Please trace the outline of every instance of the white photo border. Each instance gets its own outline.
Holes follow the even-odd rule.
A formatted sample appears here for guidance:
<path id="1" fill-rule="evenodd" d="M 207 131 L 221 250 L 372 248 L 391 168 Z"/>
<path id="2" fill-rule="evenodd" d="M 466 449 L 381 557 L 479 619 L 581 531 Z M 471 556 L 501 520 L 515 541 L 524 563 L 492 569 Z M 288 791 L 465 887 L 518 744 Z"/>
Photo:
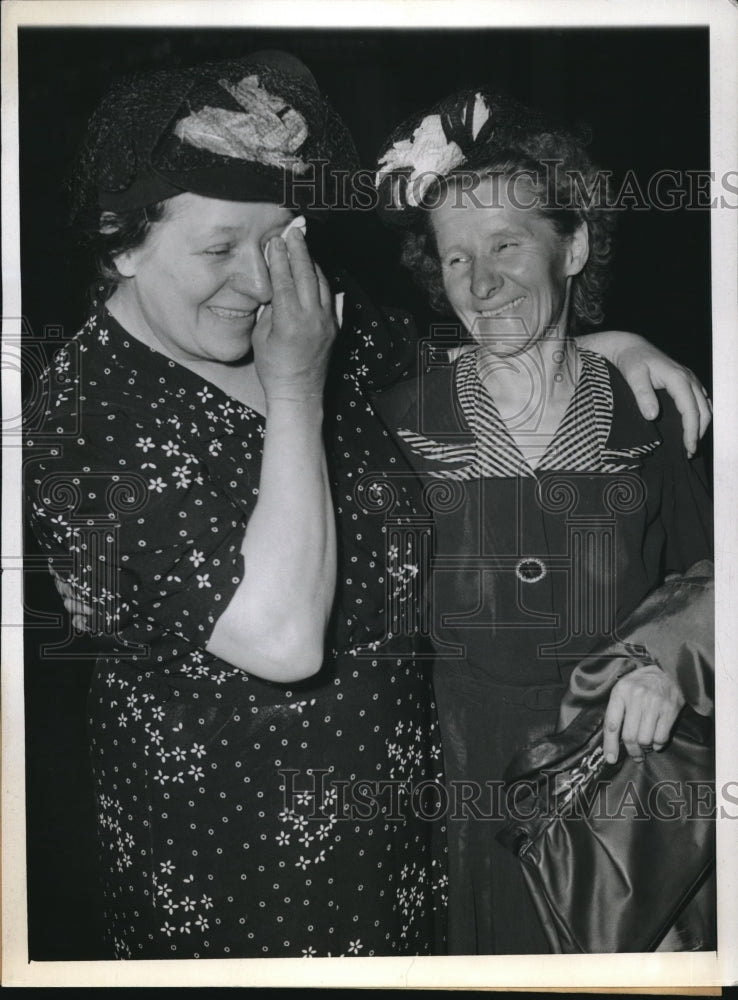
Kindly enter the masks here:
<path id="1" fill-rule="evenodd" d="M 718 953 L 574 956 L 377 959 L 288 959 L 29 963 L 26 923 L 25 850 L 22 603 L 21 582 L 22 518 L 20 507 L 21 449 L 4 449 L 2 511 L 2 979 L 5 986 L 242 986 L 385 987 L 451 989 L 514 988 L 530 989 L 719 987 L 738 982 L 738 826 L 726 817 L 718 823 Z M 11 0 L 2 5 L 2 258 L 4 337 L 18 338 L 21 315 L 18 150 L 17 29 L 21 26 L 101 26 L 378 27 L 583 27 L 708 26 L 710 33 L 711 167 L 718 177 L 738 165 L 738 8 L 728 0 L 620 0 L 569 0 L 565 3 L 554 0 L 347 0 L 243 0 L 232 2 L 129 0 L 125 3 L 51 0 Z M 732 778 L 738 757 L 738 727 L 732 724 L 738 704 L 735 685 L 738 530 L 736 511 L 738 411 L 738 212 L 716 207 L 711 216 L 715 418 L 714 469 L 716 523 L 718 786 Z M 21 412 L 19 374 L 2 364 L 3 417 Z"/>

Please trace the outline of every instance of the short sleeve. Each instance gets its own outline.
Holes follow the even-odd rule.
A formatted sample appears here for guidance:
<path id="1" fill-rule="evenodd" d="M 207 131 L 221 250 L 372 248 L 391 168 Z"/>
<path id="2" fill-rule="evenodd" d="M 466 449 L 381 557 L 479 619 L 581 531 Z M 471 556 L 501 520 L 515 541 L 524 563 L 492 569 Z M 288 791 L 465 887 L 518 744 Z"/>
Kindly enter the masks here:
<path id="1" fill-rule="evenodd" d="M 404 310 L 378 306 L 353 278 L 344 271 L 335 278 L 335 288 L 343 293 L 342 322 L 335 349 L 336 363 L 346 372 L 355 375 L 365 388 L 375 390 L 387 387 L 409 372 L 417 364 L 418 342 L 417 331 L 411 314 Z"/>
<path id="2" fill-rule="evenodd" d="M 661 499 L 659 515 L 666 539 L 664 572 L 685 573 L 693 564 L 705 559 L 712 560 L 714 551 L 713 530 L 713 505 L 703 458 L 698 455 L 689 460 L 683 447 L 680 415 L 669 398 L 659 392 L 662 412 L 658 428 L 663 436 L 663 448 L 657 450 L 661 467 Z"/>
<path id="3" fill-rule="evenodd" d="M 109 630 L 113 623 L 119 633 L 134 616 L 148 620 L 198 646 L 204 647 L 220 614 L 227 606 L 243 577 L 241 547 L 248 518 L 259 491 L 245 478 L 214 475 L 207 445 L 177 430 L 171 422 L 113 408 L 86 410 L 81 434 L 36 457 L 32 448 L 28 456 L 26 478 L 30 520 L 41 545 L 52 561 L 71 556 L 72 583 L 79 597 L 92 605 Z M 214 449 L 220 463 L 225 462 L 221 448 Z M 228 479 L 233 489 L 229 494 L 221 484 Z M 69 558 L 65 558 L 63 576 L 68 577 Z"/>

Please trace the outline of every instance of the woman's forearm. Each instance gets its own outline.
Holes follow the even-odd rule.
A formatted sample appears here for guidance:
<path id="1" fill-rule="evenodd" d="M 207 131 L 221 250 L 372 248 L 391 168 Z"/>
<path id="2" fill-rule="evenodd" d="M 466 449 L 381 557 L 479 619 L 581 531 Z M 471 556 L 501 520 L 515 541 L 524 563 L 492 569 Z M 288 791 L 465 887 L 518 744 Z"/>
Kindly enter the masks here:
<path id="1" fill-rule="evenodd" d="M 209 652 L 246 671 L 273 681 L 294 682 L 316 673 L 322 661 L 324 634 L 335 590 L 336 564 L 335 522 L 322 439 L 322 400 L 317 395 L 304 399 L 272 399 L 268 404 L 258 502 L 250 519 L 243 542 L 244 576 L 233 598 L 217 622 L 207 647 Z"/>

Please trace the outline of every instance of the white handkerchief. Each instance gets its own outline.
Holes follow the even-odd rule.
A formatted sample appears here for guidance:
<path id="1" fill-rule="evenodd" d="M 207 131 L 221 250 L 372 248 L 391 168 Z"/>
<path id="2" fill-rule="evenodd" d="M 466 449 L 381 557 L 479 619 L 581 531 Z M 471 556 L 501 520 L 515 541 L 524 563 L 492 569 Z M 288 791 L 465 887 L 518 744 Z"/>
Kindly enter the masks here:
<path id="1" fill-rule="evenodd" d="M 292 228 L 300 228 L 305 234 L 306 230 L 306 219 L 300 215 L 294 218 L 283 230 L 279 235 L 284 239 Z M 342 323 L 344 293 L 338 293 L 335 297 L 334 303 L 338 326 L 340 327 Z M 261 316 L 265 307 L 263 304 L 258 308 L 256 316 L 257 321 Z M 268 264 L 268 254 L 269 246 L 267 245 L 265 252 L 265 258 Z"/>
<path id="2" fill-rule="evenodd" d="M 304 216 L 298 215 L 285 227 L 279 235 L 284 239 L 292 228 L 300 228 L 305 234 L 306 230 L 306 220 Z M 257 321 L 261 316 L 265 307 L 264 305 L 261 305 L 257 311 L 256 317 Z M 267 264 L 269 263 L 269 244 L 267 244 L 264 253 Z"/>
<path id="3" fill-rule="evenodd" d="M 282 231 L 279 235 L 284 240 L 291 229 L 295 228 L 300 228 L 305 234 L 306 230 L 306 220 L 304 216 L 299 215 L 290 221 L 290 222 Z M 268 264 L 269 260 L 268 254 L 269 252 L 269 244 L 265 249 L 265 258 Z"/>

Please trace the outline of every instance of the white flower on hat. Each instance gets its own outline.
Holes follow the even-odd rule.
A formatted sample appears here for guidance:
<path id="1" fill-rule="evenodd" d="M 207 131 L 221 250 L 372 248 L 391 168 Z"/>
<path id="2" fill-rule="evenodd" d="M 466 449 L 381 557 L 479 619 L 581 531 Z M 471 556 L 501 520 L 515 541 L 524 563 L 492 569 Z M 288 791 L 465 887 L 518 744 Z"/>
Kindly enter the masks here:
<path id="1" fill-rule="evenodd" d="M 406 181 L 404 199 L 408 206 L 418 207 L 429 185 L 435 178 L 446 174 L 464 162 L 465 157 L 457 142 L 447 140 L 439 114 L 432 114 L 425 117 L 414 131 L 411 138 L 396 141 L 379 162 L 375 185 L 379 186 L 384 177 L 396 171 L 411 171 Z M 477 92 L 472 110 L 471 135 L 474 140 L 489 117 L 490 111 L 483 96 Z M 402 200 L 398 177 L 393 187 L 393 198 L 395 207 L 402 208 Z"/>
<path id="2" fill-rule="evenodd" d="M 279 97 L 270 93 L 259 85 L 258 76 L 250 75 L 235 84 L 220 79 L 219 83 L 245 110 L 238 112 L 207 105 L 200 110 L 180 120 L 175 127 L 175 134 L 184 142 L 220 155 L 253 161 L 275 166 L 287 166 L 299 173 L 308 168 L 305 162 L 291 155 L 307 139 L 308 129 L 304 117 Z"/>

